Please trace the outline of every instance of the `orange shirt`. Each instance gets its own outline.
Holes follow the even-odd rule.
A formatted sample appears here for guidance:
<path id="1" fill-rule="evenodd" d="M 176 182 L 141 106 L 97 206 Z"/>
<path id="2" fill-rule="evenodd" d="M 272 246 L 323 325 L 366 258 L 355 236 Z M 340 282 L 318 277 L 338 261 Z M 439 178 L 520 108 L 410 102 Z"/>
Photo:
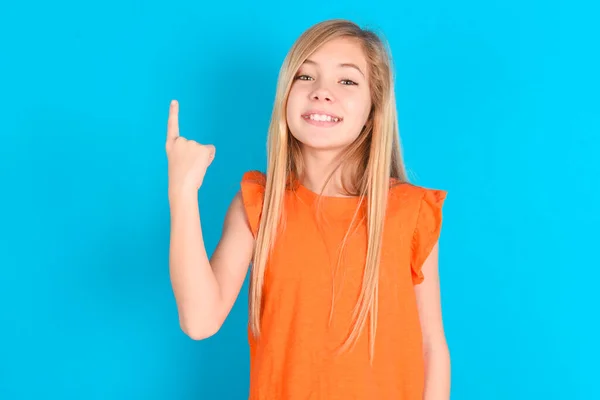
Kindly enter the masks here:
<path id="1" fill-rule="evenodd" d="M 424 385 L 424 367 L 421 330 L 413 284 L 421 283 L 424 278 L 420 268 L 439 236 L 442 217 L 441 208 L 446 196 L 446 191 L 422 188 L 406 182 L 391 186 L 384 231 L 383 251 L 380 268 L 378 321 L 373 364 L 369 361 L 368 321 L 355 346 L 350 352 L 339 354 L 335 352 L 350 332 L 352 313 L 360 291 L 367 246 L 367 231 L 364 223 L 349 237 L 343 255 L 343 263 L 336 269 L 339 247 L 349 226 L 359 200 L 355 197 L 323 197 L 316 214 L 317 194 L 300 185 L 294 190 L 287 190 L 285 195 L 286 225 L 266 266 L 261 335 L 256 341 L 249 330 L 250 360 L 250 400 L 352 400 L 422 400 Z M 244 173 L 241 185 L 243 199 L 251 229 L 256 236 L 265 188 L 265 176 L 256 170 Z M 333 284 L 336 284 L 333 320 L 329 320 Z"/>

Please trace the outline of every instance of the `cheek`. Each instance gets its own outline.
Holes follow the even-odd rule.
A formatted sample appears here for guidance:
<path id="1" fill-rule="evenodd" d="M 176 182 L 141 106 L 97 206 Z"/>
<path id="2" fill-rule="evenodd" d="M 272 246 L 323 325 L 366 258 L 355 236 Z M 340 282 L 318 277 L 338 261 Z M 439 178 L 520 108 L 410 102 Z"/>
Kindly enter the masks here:
<path id="1" fill-rule="evenodd" d="M 358 125 L 362 128 L 368 117 L 370 110 L 371 106 L 370 95 L 361 94 L 348 99 L 346 103 L 346 109 L 354 124 Z"/>
<path id="2" fill-rule="evenodd" d="M 294 115 L 298 114 L 300 105 L 299 98 L 299 94 L 295 87 L 292 87 L 288 96 L 286 108 L 286 114 L 288 121 L 292 118 L 293 120 Z"/>

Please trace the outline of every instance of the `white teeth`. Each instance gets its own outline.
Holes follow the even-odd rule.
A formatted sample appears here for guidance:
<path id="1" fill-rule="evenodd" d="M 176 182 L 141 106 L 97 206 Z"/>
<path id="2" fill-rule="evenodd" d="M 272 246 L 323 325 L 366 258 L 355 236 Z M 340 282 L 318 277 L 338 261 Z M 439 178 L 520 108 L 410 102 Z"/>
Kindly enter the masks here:
<path id="1" fill-rule="evenodd" d="M 333 117 L 326 115 L 314 114 L 310 114 L 309 118 L 312 120 L 318 121 L 337 122 L 341 119 L 334 117 Z"/>

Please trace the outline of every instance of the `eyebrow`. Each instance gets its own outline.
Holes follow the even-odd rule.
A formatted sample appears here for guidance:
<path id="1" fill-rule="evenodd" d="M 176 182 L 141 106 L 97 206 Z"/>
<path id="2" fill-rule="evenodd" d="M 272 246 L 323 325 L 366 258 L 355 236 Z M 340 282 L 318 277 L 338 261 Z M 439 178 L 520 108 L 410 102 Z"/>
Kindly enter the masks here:
<path id="1" fill-rule="evenodd" d="M 363 77 L 365 76 L 361 69 L 355 64 L 353 63 L 341 63 L 337 65 L 340 67 L 346 67 L 353 68 L 360 72 Z M 308 59 L 304 61 L 306 62 L 305 63 L 316 65 L 318 64 L 315 61 Z"/>

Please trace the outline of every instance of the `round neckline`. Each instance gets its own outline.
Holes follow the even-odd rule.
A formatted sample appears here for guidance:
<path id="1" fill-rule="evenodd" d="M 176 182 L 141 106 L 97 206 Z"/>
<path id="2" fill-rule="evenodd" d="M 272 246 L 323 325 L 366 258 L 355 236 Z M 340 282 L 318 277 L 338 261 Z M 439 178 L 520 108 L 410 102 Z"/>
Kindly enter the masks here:
<path id="1" fill-rule="evenodd" d="M 304 199 L 313 203 L 320 201 L 324 204 L 340 207 L 341 206 L 356 206 L 360 200 L 362 196 L 340 196 L 322 195 L 309 189 L 300 182 L 296 182 L 292 190 L 299 196 Z"/>
<path id="2" fill-rule="evenodd" d="M 310 189 L 304 185 L 299 181 L 295 181 L 291 188 L 292 191 L 297 193 L 303 197 L 312 201 L 317 200 L 325 201 L 329 203 L 337 203 L 354 204 L 359 202 L 362 196 L 340 196 L 322 195 Z M 394 178 L 390 178 L 390 192 L 395 187 L 397 182 Z"/>

